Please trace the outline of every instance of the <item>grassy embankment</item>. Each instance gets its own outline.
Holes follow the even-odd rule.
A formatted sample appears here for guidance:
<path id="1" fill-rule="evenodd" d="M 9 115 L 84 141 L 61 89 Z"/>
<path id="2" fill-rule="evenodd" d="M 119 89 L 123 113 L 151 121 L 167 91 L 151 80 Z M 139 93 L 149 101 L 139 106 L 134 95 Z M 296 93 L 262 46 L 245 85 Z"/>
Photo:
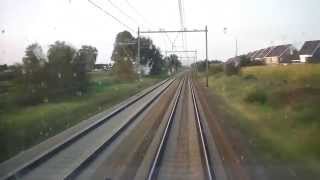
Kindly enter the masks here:
<path id="1" fill-rule="evenodd" d="M 320 65 L 312 65 L 267 66 L 242 68 L 240 75 L 226 76 L 222 73 L 211 75 L 209 81 L 211 89 L 217 94 L 222 96 L 230 110 L 240 118 L 234 120 L 234 123 L 244 131 L 253 141 L 258 152 L 262 152 L 263 158 L 271 160 L 277 160 L 281 163 L 288 164 L 299 164 L 314 172 L 319 171 L 320 167 L 320 143 L 319 139 L 320 135 Z"/>
<path id="2" fill-rule="evenodd" d="M 107 108 L 112 106 L 133 95 L 145 88 L 165 78 L 163 77 L 145 78 L 141 81 L 127 82 L 116 81 L 113 77 L 106 73 L 91 73 L 91 78 L 90 93 L 87 94 L 80 97 L 70 97 L 55 101 L 27 107 L 13 108 L 5 111 L 0 111 L 0 142 L 1 146 L 0 151 L 0 162 L 11 157 L 19 152 L 32 146 L 54 135 Z"/>

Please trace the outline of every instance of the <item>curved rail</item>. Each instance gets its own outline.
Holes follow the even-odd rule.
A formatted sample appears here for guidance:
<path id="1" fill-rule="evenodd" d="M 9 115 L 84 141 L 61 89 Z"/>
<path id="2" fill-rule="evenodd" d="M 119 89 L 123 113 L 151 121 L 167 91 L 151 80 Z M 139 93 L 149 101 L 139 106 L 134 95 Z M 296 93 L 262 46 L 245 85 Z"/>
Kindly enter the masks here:
<path id="1" fill-rule="evenodd" d="M 85 135 L 92 131 L 103 124 L 108 120 L 121 112 L 130 106 L 144 97 L 157 89 L 170 80 L 170 78 L 159 83 L 143 94 L 131 100 L 125 104 L 116 109 L 107 115 L 106 117 L 102 118 L 94 123 L 68 138 L 64 141 L 54 146 L 48 150 L 33 159 L 10 172 L 5 176 L 1 178 L 0 179 L 7 180 L 16 179 L 32 170 L 33 169 L 39 166 L 47 160 L 51 158 L 56 154 L 64 149 L 68 147 Z M 175 80 L 174 78 L 166 87 L 146 104 L 150 104 L 166 90 Z M 131 119 L 139 115 L 146 107 L 144 107 L 132 117 L 131 118 Z M 122 132 L 124 128 L 122 127 L 119 131 L 121 131 Z M 114 136 L 119 135 L 118 131 Z M 132 121 L 130 120 L 127 124 L 128 124 Z M 114 140 L 114 137 L 110 138 Z"/>

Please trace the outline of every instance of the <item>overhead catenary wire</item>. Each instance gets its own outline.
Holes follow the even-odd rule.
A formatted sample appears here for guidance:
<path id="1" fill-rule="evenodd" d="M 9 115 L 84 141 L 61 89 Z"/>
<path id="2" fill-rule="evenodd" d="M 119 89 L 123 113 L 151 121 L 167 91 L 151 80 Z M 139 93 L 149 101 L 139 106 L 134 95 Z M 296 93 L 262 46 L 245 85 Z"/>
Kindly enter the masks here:
<path id="1" fill-rule="evenodd" d="M 148 22 L 148 19 L 143 16 L 128 0 L 125 0 L 128 6 L 139 16 L 148 24 L 151 26 L 155 27 L 153 24 L 152 26 L 152 22 L 151 24 L 149 20 Z"/>
<path id="2" fill-rule="evenodd" d="M 127 2 L 128 7 L 132 9 L 139 17 L 140 15 L 140 17 L 147 25 L 148 23 L 148 26 L 157 28 L 159 28 L 155 26 L 151 23 L 150 22 L 143 14 L 142 16 L 142 12 L 141 14 L 138 9 L 133 6 L 128 0 L 125 0 L 126 4 Z M 164 43 L 164 47 L 166 50 L 166 39 Z M 170 41 L 169 44 L 171 44 Z"/>
<path id="3" fill-rule="evenodd" d="M 126 24 L 124 23 L 113 15 L 107 11 L 97 4 L 90 0 L 87 1 L 93 5 L 93 6 L 97 8 L 103 12 L 107 15 L 111 17 L 118 22 L 118 23 L 127 28 L 131 31 L 133 32 L 137 32 L 135 30 Z"/>
<path id="4" fill-rule="evenodd" d="M 132 21 L 137 24 L 139 24 L 139 22 L 134 19 L 134 18 L 130 16 L 126 13 L 118 6 L 114 3 L 113 4 L 112 0 L 108 0 L 109 4 L 111 4 L 111 6 L 112 6 L 116 9 L 122 14 Z"/>
<path id="5" fill-rule="evenodd" d="M 141 12 L 140 14 L 140 11 L 132 5 L 129 1 L 130 0 L 125 0 L 128 6 L 139 16 L 140 16 L 145 23 L 152 27 L 162 29 L 159 27 L 155 26 L 151 23 L 150 22 Z M 168 37 L 169 43 L 168 41 L 170 48 L 172 44 L 173 43 L 167 34 L 166 32 L 167 39 Z M 164 47 L 165 49 L 167 48 L 165 47 Z"/>

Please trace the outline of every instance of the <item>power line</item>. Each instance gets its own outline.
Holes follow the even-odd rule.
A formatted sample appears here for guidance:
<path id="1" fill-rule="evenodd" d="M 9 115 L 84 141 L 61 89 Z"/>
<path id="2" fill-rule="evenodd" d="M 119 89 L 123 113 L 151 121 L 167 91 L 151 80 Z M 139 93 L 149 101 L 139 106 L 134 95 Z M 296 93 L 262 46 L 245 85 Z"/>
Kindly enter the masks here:
<path id="1" fill-rule="evenodd" d="M 132 17 L 127 14 L 120 8 L 110 0 L 107 1 L 116 9 L 125 16 L 129 19 L 138 24 L 139 24 L 138 21 L 137 21 Z"/>
<path id="2" fill-rule="evenodd" d="M 142 12 L 141 14 L 138 9 L 133 6 L 129 1 L 130 0 L 125 0 L 127 4 L 137 15 L 141 17 L 144 22 L 147 22 L 145 23 L 152 27 L 162 29 L 159 27 L 155 26 L 151 23 L 150 22 L 143 14 L 142 16 Z M 167 37 L 169 41 L 168 41 L 170 48 L 172 44 L 174 44 L 175 41 L 172 42 L 172 41 L 168 35 L 166 34 Z M 165 41 L 167 42 L 166 38 Z"/>
<path id="3" fill-rule="evenodd" d="M 135 8 L 129 1 L 130 0 L 125 0 L 127 4 L 136 14 L 142 18 L 142 20 L 152 27 L 159 28 L 160 30 L 160 27 L 158 27 L 154 26 L 152 23 L 151 24 L 149 20 L 138 11 L 139 10 Z M 167 34 L 166 33 L 168 40 L 169 38 L 169 43 L 171 46 L 171 41 Z"/>
<path id="4" fill-rule="evenodd" d="M 119 23 L 127 28 L 132 31 L 135 32 L 135 30 L 127 25 L 127 24 L 124 23 L 114 16 L 98 5 L 92 1 L 90 0 L 87 1 L 90 3 L 95 7 L 99 9 L 107 15 L 111 17 Z"/>
<path id="5" fill-rule="evenodd" d="M 151 26 L 153 26 L 156 27 L 149 22 L 151 21 L 147 21 L 149 20 L 143 16 L 128 0 L 125 0 L 129 7 L 138 15 L 148 24 Z"/>

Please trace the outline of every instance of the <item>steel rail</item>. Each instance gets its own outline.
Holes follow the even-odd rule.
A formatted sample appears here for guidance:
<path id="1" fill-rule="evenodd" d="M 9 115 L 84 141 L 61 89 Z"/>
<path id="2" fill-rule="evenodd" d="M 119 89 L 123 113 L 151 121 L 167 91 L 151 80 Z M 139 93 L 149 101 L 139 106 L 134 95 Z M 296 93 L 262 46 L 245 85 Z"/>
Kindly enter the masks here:
<path id="1" fill-rule="evenodd" d="M 154 159 L 153 159 L 151 168 L 150 169 L 147 178 L 147 180 L 153 180 L 156 175 L 156 169 L 160 162 L 162 154 L 163 154 L 165 148 L 164 148 L 168 137 L 169 131 L 169 130 L 171 127 L 174 117 L 176 111 L 177 105 L 181 96 L 182 89 L 185 83 L 186 78 L 185 77 L 182 81 L 181 87 L 179 89 L 178 95 L 176 96 L 173 107 L 172 107 L 168 120 L 166 124 L 165 129 L 163 134 Z"/>
<path id="2" fill-rule="evenodd" d="M 68 138 L 64 141 L 54 146 L 48 150 L 42 153 L 36 157 L 17 168 L 9 173 L 3 177 L 0 178 L 2 180 L 6 180 L 19 179 L 20 176 L 26 174 L 33 169 L 44 163 L 47 160 L 51 158 L 56 154 L 64 149 L 68 147 L 78 140 L 80 139 L 87 134 L 97 128 L 103 124 L 108 120 L 121 112 L 130 106 L 144 97 L 157 89 L 170 80 L 171 79 L 166 79 L 153 87 L 149 90 L 143 94 L 135 98 L 124 104 L 118 108 L 109 113 L 107 116 L 102 118 L 98 120 L 94 123 L 88 126 L 82 130 Z M 174 78 L 164 89 L 167 89 L 175 80 Z M 154 97 L 151 101 L 155 101 Z M 161 94 L 165 91 L 161 91 L 161 93 L 159 94 Z"/>
<path id="3" fill-rule="evenodd" d="M 212 167 L 209 159 L 209 155 L 206 141 L 203 130 L 203 127 L 201 122 L 198 108 L 196 98 L 193 87 L 189 79 L 189 86 L 191 90 L 192 95 L 193 105 L 194 107 L 197 124 L 198 134 L 199 132 L 199 138 L 201 142 L 201 146 L 202 152 L 204 158 L 206 169 L 207 176 L 209 180 L 210 180 L 214 179 L 215 175 L 214 170 L 210 167 Z"/>
<path id="4" fill-rule="evenodd" d="M 97 158 L 100 153 L 118 137 L 121 133 L 125 131 L 134 120 L 142 113 L 159 97 L 167 90 L 174 81 L 171 82 L 171 83 L 162 90 L 154 97 L 149 101 L 141 108 L 136 112 L 129 117 L 127 122 L 109 139 L 104 142 L 103 144 L 98 147 L 83 161 L 74 169 L 70 172 L 62 179 L 67 180 L 75 179 L 83 169 L 84 169 L 93 161 Z"/>

